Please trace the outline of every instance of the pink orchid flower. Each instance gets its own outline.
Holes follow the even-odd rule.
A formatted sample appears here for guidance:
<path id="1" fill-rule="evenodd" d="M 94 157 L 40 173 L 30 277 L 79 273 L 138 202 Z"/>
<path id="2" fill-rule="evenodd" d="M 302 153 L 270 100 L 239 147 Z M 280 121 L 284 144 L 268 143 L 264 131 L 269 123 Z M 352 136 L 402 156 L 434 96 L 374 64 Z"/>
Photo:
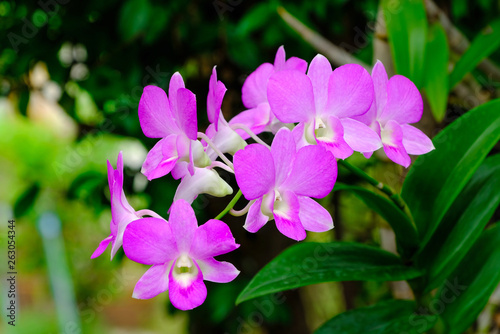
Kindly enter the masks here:
<path id="1" fill-rule="evenodd" d="M 207 290 L 203 280 L 221 283 L 227 283 L 236 278 L 239 272 L 230 262 L 218 262 L 214 257 L 234 250 L 238 248 L 228 226 L 221 221 L 212 219 L 199 227 L 193 210 L 189 204 L 183 200 L 178 200 L 172 205 L 169 222 L 154 218 L 146 218 L 133 222 L 127 227 L 124 237 L 124 250 L 127 257 L 135 262 L 152 265 L 136 284 L 133 294 L 133 298 L 148 299 L 168 290 L 171 303 L 178 309 L 187 310 L 200 306 L 206 300 Z"/>
<path id="2" fill-rule="evenodd" d="M 107 161 L 109 187 L 111 198 L 111 205 L 112 219 L 110 223 L 110 228 L 111 232 L 109 236 L 102 241 L 92 255 L 91 258 L 95 258 L 101 255 L 106 249 L 110 243 L 112 244 L 111 255 L 111 260 L 122 245 L 124 231 L 128 224 L 143 217 L 142 214 L 153 215 L 160 217 L 154 212 L 147 210 L 143 210 L 136 212 L 130 205 L 127 200 L 123 191 L 123 163 L 122 152 L 120 152 L 117 161 L 117 170 L 113 169 L 109 161 Z"/>
<path id="3" fill-rule="evenodd" d="M 244 106 L 249 109 L 242 112 L 233 118 L 229 123 L 232 124 L 243 124 L 250 128 L 256 135 L 265 131 L 276 133 L 284 124 L 277 120 L 270 107 L 267 96 L 267 89 L 268 81 L 272 74 L 279 71 L 288 70 L 295 70 L 305 74 L 307 67 L 307 62 L 297 57 L 292 57 L 286 60 L 284 47 L 280 46 L 276 54 L 274 64 L 264 63 L 248 76 L 242 88 L 242 99 Z M 249 135 L 245 132 L 241 130 L 236 130 L 244 139 L 248 139 Z"/>
<path id="4" fill-rule="evenodd" d="M 423 111 L 423 102 L 420 94 L 416 86 L 406 77 L 399 75 L 395 75 L 389 79 L 388 78 L 385 68 L 381 62 L 377 61 L 372 71 L 372 77 L 374 85 L 375 95 L 375 100 L 368 112 L 361 116 L 356 117 L 356 119 L 368 125 L 377 132 L 380 137 L 383 144 L 384 151 L 389 159 L 405 167 L 409 166 L 411 162 L 409 154 L 416 155 L 424 154 L 434 149 L 432 141 L 420 130 L 408 124 L 417 122 L 421 119 Z M 364 153 L 365 157 L 370 157 L 373 152 L 371 150 Z"/>
<path id="5" fill-rule="evenodd" d="M 364 152 L 376 150 L 381 146 L 377 133 L 361 122 L 353 119 L 353 116 L 364 114 L 371 106 L 373 99 L 373 84 L 369 74 L 362 66 L 355 64 L 342 65 L 333 71 L 329 62 L 323 55 L 317 55 L 310 64 L 307 75 L 298 71 L 282 71 L 274 73 L 269 80 L 267 97 L 272 111 L 281 122 L 288 123 L 299 123 L 294 130 L 294 135 L 299 147 L 318 144 L 332 152 L 336 158 L 344 159 L 348 157 L 355 151 Z"/>
<path id="6" fill-rule="evenodd" d="M 307 236 L 305 230 L 316 232 L 322 232 L 333 228 L 332 218 L 328 211 L 310 197 L 321 198 L 329 194 L 333 188 L 337 174 L 337 165 L 334 156 L 321 146 L 306 146 L 297 151 L 295 142 L 291 131 L 287 128 L 283 128 L 278 131 L 274 139 L 270 150 L 262 144 L 252 144 L 237 152 L 234 157 L 234 164 L 236 180 L 245 198 L 254 202 L 249 209 L 244 227 L 250 232 L 255 233 L 270 220 L 274 219 L 278 230 L 286 236 L 297 241 L 302 240 Z"/>
<path id="7" fill-rule="evenodd" d="M 181 75 L 177 71 L 170 80 L 168 97 L 163 89 L 155 86 L 146 86 L 140 99 L 138 112 L 140 124 L 145 136 L 152 138 L 162 138 L 149 152 L 143 165 L 142 173 L 150 180 L 169 174 L 178 161 L 188 161 L 188 171 L 193 175 L 195 164 L 202 167 L 209 163 L 202 145 L 197 139 L 197 126 L 196 97 L 190 90 L 186 89 Z"/>

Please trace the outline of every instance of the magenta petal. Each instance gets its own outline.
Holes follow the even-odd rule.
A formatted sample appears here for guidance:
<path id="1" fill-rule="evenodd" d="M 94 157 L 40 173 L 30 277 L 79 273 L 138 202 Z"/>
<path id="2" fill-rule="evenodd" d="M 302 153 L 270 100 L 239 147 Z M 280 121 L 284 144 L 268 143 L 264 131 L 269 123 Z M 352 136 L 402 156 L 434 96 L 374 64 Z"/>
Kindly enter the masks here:
<path id="1" fill-rule="evenodd" d="M 339 118 L 350 117 L 363 114 L 368 111 L 372 103 L 374 94 L 373 89 L 373 84 L 372 79 L 368 72 L 361 66 L 356 64 L 348 64 L 336 68 L 332 73 L 329 80 L 328 91 L 327 113 L 335 116 Z"/>
<path id="2" fill-rule="evenodd" d="M 333 155 L 322 147 L 317 145 L 311 145 L 302 148 L 297 152 L 293 166 L 288 178 L 287 178 L 282 187 L 293 192 L 298 195 L 318 198 L 322 198 L 330 193 L 335 183 L 337 175 L 337 164 Z"/>
<path id="3" fill-rule="evenodd" d="M 185 279 L 183 275 L 192 275 L 187 273 L 183 273 L 177 274 L 181 277 L 175 277 L 174 273 L 175 267 L 175 261 L 170 270 L 169 277 L 169 297 L 173 306 L 181 310 L 189 310 L 199 306 L 205 301 L 207 294 L 207 290 L 203 280 L 203 274 L 197 263 L 194 260 L 194 264 L 197 272 L 195 277 L 187 276 Z"/>
<path id="4" fill-rule="evenodd" d="M 91 259 L 93 259 L 99 256 L 105 251 L 109 244 L 112 240 L 113 239 L 113 235 L 111 233 L 108 237 L 101 241 L 97 248 L 93 253 L 91 256 Z"/>
<path id="5" fill-rule="evenodd" d="M 275 181 L 276 185 L 280 185 L 288 176 L 290 172 L 296 151 L 296 145 L 291 131 L 287 128 L 281 128 L 275 136 L 272 143 L 271 150 L 274 162 L 276 177 Z"/>
<path id="6" fill-rule="evenodd" d="M 326 105 L 328 97 L 328 91 L 329 79 L 332 72 L 332 68 L 330 62 L 322 55 L 318 54 L 318 55 L 314 57 L 309 66 L 307 74 L 311 81 L 313 88 L 315 104 L 316 110 L 319 112 L 325 110 Z"/>
<path id="7" fill-rule="evenodd" d="M 261 210 L 261 206 L 262 204 L 263 198 L 261 197 L 252 204 L 246 217 L 245 223 L 243 227 L 249 232 L 255 233 L 263 227 L 268 221 L 269 217 L 263 214 Z"/>
<path id="8" fill-rule="evenodd" d="M 318 144 L 322 146 L 333 154 L 337 158 L 341 159 L 345 159 L 350 156 L 353 152 L 352 148 L 345 142 L 344 137 L 344 130 L 342 124 L 340 120 L 334 116 L 330 116 L 326 121 L 325 128 L 316 130 L 315 135 L 316 140 Z"/>
<path id="9" fill-rule="evenodd" d="M 192 241 L 198 226 L 195 214 L 193 208 L 184 199 L 178 199 L 171 205 L 169 220 L 172 232 L 175 238 L 179 252 L 188 252 L 191 247 Z"/>
<path id="10" fill-rule="evenodd" d="M 203 260 L 196 260 L 203 274 L 203 278 L 208 281 L 220 283 L 226 283 L 230 282 L 236 278 L 240 272 L 234 265 L 228 262 L 220 262 L 212 258 L 208 258 Z"/>
<path id="11" fill-rule="evenodd" d="M 298 71 L 288 70 L 273 73 L 269 80 L 267 92 L 268 99 L 271 109 L 274 114 L 281 122 L 289 123 L 306 121 L 315 116 L 314 96 L 312 83 L 308 76 Z"/>
<path id="12" fill-rule="evenodd" d="M 236 244 L 235 240 L 228 225 L 219 220 L 211 219 L 201 226 L 196 230 L 189 254 L 195 259 L 204 259 L 216 256 L 230 252 L 238 248 L 240 244 Z"/>
<path id="13" fill-rule="evenodd" d="M 379 120 L 383 125 L 390 120 L 393 120 L 401 124 L 412 123 L 418 122 L 421 118 L 423 111 L 423 102 L 419 91 L 412 81 L 401 75 L 394 75 L 389 81 L 387 85 L 387 103 L 379 116 Z"/>
<path id="14" fill-rule="evenodd" d="M 299 241 L 305 239 L 306 235 L 305 230 L 300 221 L 299 214 L 299 202 L 297 196 L 292 192 L 286 191 L 281 194 L 282 196 L 281 200 L 275 200 L 273 214 L 276 224 L 277 229 L 284 235 L 292 239 Z"/>
<path id="15" fill-rule="evenodd" d="M 142 218 L 130 223 L 125 230 L 123 238 L 123 248 L 125 253 L 128 258 L 136 262 L 150 265 L 157 264 L 163 264 L 175 258 L 178 253 L 174 237 L 171 230 L 170 224 L 161 219 L 155 218 Z"/>
<path id="16" fill-rule="evenodd" d="M 305 230 L 315 232 L 322 232 L 330 230 L 334 227 L 332 218 L 329 212 L 322 206 L 314 200 L 308 197 L 302 196 L 298 197 L 300 207 L 299 216 L 301 222 L 305 229 Z"/>
<path id="17" fill-rule="evenodd" d="M 296 70 L 302 72 L 302 73 L 306 73 L 307 67 L 307 63 L 305 60 L 295 57 L 290 57 L 285 63 L 284 70 Z"/>
<path id="18" fill-rule="evenodd" d="M 279 71 L 284 69 L 286 60 L 286 56 L 284 48 L 284 46 L 280 46 L 277 51 L 274 62 L 274 69 L 275 71 Z"/>
<path id="19" fill-rule="evenodd" d="M 355 151 L 360 152 L 372 152 L 382 147 L 382 143 L 380 138 L 376 132 L 366 125 L 358 121 L 348 118 L 346 118 L 341 120 L 342 125 L 344 130 L 344 139 L 347 144 Z"/>
<path id="20" fill-rule="evenodd" d="M 193 140 L 197 140 L 197 119 L 196 102 L 196 98 L 194 94 L 189 90 L 184 88 L 180 88 L 177 92 L 177 118 L 176 120 L 180 129 L 186 134 L 189 139 Z"/>
<path id="21" fill-rule="evenodd" d="M 140 278 L 135 287 L 133 293 L 133 298 L 140 299 L 149 299 L 154 297 L 168 290 L 169 284 L 168 275 L 172 262 L 169 263 L 154 265 L 146 271 L 144 275 Z"/>
<path id="22" fill-rule="evenodd" d="M 220 113 L 223 98 L 227 89 L 222 82 L 217 80 L 217 76 L 216 67 L 214 66 L 210 79 L 209 84 L 209 92 L 207 98 L 207 113 L 209 122 L 215 125 L 215 130 L 219 129 L 218 128 L 218 121 Z"/>
<path id="23" fill-rule="evenodd" d="M 267 102 L 267 87 L 268 81 L 270 77 L 273 72 L 273 65 L 268 63 L 264 63 L 258 67 L 255 71 L 250 74 L 245 81 L 242 88 L 242 101 L 246 108 L 255 108 L 261 103 Z"/>
<path id="24" fill-rule="evenodd" d="M 384 127 L 381 135 L 384 148 L 384 151 L 389 159 L 407 168 L 410 164 L 411 160 L 403 145 L 403 133 L 400 125 L 395 121 L 390 120 Z"/>
<path id="25" fill-rule="evenodd" d="M 375 98 L 374 105 L 377 112 L 375 116 L 380 115 L 387 102 L 387 93 L 388 77 L 384 66 L 382 62 L 377 61 L 372 70 L 372 77 L 374 86 Z"/>
<path id="26" fill-rule="evenodd" d="M 179 72 L 175 72 L 172 76 L 170 80 L 168 94 L 171 109 L 174 115 L 175 114 L 177 113 L 178 106 L 177 103 L 177 91 L 182 88 L 186 88 L 182 77 Z"/>
<path id="27" fill-rule="evenodd" d="M 141 128 L 145 136 L 152 138 L 162 138 L 179 131 L 174 121 L 167 96 L 163 89 L 151 85 L 145 87 L 143 93 L 139 102 L 138 113 Z"/>
<path id="28" fill-rule="evenodd" d="M 169 135 L 169 136 L 160 140 L 156 144 L 148 153 L 142 167 L 141 172 L 150 180 L 158 178 L 168 174 L 172 169 L 178 160 L 177 145 L 177 135 Z"/>
<path id="29" fill-rule="evenodd" d="M 417 155 L 425 154 L 429 152 L 435 148 L 430 138 L 425 135 L 422 131 L 408 124 L 402 124 L 401 128 L 403 132 L 403 145 L 405 149 L 408 154 Z"/>
<path id="30" fill-rule="evenodd" d="M 229 122 L 230 125 L 242 124 L 245 125 L 256 134 L 260 134 L 261 132 L 265 131 L 266 127 L 270 122 L 271 118 L 271 112 L 270 107 L 268 103 L 260 103 L 257 107 L 244 111 L 232 118 Z M 251 137 L 245 131 L 238 129 L 234 130 L 245 140 Z"/>
<path id="31" fill-rule="evenodd" d="M 245 147 L 245 149 L 237 151 L 234 156 L 234 165 L 236 181 L 246 199 L 251 200 L 261 197 L 274 187 L 275 181 L 275 169 L 272 155 L 269 149 L 260 144 L 252 144 Z"/>

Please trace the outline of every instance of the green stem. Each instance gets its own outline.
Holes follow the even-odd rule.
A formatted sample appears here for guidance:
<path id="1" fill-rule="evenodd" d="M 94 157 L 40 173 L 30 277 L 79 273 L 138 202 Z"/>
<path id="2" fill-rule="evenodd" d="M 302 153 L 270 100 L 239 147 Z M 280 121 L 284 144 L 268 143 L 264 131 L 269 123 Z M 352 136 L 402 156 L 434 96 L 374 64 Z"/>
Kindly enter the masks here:
<path id="1" fill-rule="evenodd" d="M 381 182 L 370 176 L 360 169 L 354 166 L 343 160 L 339 159 L 338 163 L 353 173 L 366 181 L 384 193 L 406 214 L 412 219 L 411 215 L 406 204 L 400 195 L 398 194 L 391 188 L 387 185 Z"/>
<path id="2" fill-rule="evenodd" d="M 222 212 L 213 219 L 219 220 L 220 219 L 228 213 L 234 206 L 241 196 L 242 194 L 241 190 L 239 190 L 233 198 Z"/>

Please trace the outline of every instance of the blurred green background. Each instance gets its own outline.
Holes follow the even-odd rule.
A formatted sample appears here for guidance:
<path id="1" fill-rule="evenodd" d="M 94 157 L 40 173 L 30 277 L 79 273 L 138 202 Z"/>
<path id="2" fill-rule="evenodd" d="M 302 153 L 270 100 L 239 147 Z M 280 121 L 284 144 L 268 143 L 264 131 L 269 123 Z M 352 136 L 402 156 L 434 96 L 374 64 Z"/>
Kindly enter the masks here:
<path id="1" fill-rule="evenodd" d="M 118 152 L 123 151 L 125 167 L 125 192 L 134 209 L 148 208 L 166 217 L 178 182 L 169 176 L 149 182 L 139 171 L 146 154 L 156 141 L 143 136 L 137 116 L 137 106 L 144 86 L 152 83 L 166 89 L 171 75 L 178 70 L 183 76 L 187 87 L 197 95 L 200 132 L 208 125 L 205 109 L 209 75 L 216 64 L 219 78 L 228 88 L 222 107 L 227 120 L 244 109 L 241 100 L 241 87 L 247 75 L 263 62 L 273 62 L 276 49 L 283 44 L 288 56 L 301 57 L 309 62 L 318 52 L 279 16 L 277 9 L 280 5 L 307 26 L 369 65 L 373 63 L 374 26 L 379 4 L 377 0 L 259 1 L 226 0 L 206 1 L 160 1 L 150 0 L 100 1 L 42 0 L 36 1 L 0 1 L 0 200 L 2 249 L 6 249 L 7 219 L 16 218 L 18 313 L 16 331 L 25 333 L 309 333 L 337 313 L 391 296 L 405 297 L 410 290 L 396 284 L 361 282 L 330 283 L 306 287 L 277 296 L 258 299 L 233 307 L 236 296 L 258 269 L 291 243 L 270 224 L 257 234 L 246 233 L 242 228 L 244 218 L 225 218 L 242 247 L 226 257 L 241 270 L 240 276 L 230 284 L 208 284 L 208 298 L 204 305 L 190 312 L 180 312 L 169 306 L 167 293 L 146 301 L 131 299 L 133 287 L 146 268 L 124 258 L 122 250 L 111 263 L 107 253 L 92 261 L 90 256 L 99 243 L 109 232 L 110 211 L 106 169 L 107 158 L 115 166 Z M 337 239 L 379 244 L 391 249 L 388 225 L 351 194 L 335 193 L 321 202 L 332 211 L 336 225 L 335 231 L 307 236 L 311 240 L 325 241 Z M 488 22 L 499 16 L 500 2 L 495 0 L 467 1 L 435 1 L 470 41 Z M 355 155 L 350 160 L 398 190 L 404 174 L 403 168 L 374 157 L 370 161 Z M 193 205 L 201 223 L 217 215 L 230 199 L 200 196 Z M 459 94 L 452 93 L 444 123 L 427 125 L 424 131 L 431 135 L 465 109 Z M 498 94 L 498 81 L 473 71 L 479 94 Z M 0 331 L 12 330 L 1 317 Z M 498 329 L 500 312 L 489 323 Z M 500 64 L 500 52 L 489 58 Z M 235 187 L 234 177 L 223 175 Z M 340 174 L 343 180 L 349 180 L 350 174 Z M 6 303 L 6 294 L 2 292 L 1 300 Z"/>

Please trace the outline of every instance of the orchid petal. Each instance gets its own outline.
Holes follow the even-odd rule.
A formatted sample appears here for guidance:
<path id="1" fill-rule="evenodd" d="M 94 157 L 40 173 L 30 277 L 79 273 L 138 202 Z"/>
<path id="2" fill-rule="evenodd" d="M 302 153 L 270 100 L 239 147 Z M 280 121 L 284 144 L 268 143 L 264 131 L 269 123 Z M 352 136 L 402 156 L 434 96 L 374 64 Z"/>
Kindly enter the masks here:
<path id="1" fill-rule="evenodd" d="M 425 154 L 429 152 L 435 148 L 430 138 L 425 135 L 422 131 L 408 124 L 402 124 L 401 128 L 403 132 L 403 145 L 405 149 L 408 154 L 417 155 Z"/>
<path id="2" fill-rule="evenodd" d="M 234 165 L 236 181 L 246 199 L 249 200 L 253 200 L 261 197 L 274 187 L 275 181 L 275 169 L 272 155 L 269 149 L 260 144 L 252 144 L 245 147 L 246 148 L 235 153 L 233 161 Z"/>
<path id="3" fill-rule="evenodd" d="M 177 96 L 177 91 L 182 88 L 186 88 L 182 77 L 179 72 L 175 72 L 172 76 L 170 80 L 169 85 L 168 95 L 170 103 L 170 107 L 174 115 L 177 115 L 178 105 L 177 100 L 178 94 Z"/>
<path id="4" fill-rule="evenodd" d="M 284 46 L 280 46 L 277 51 L 274 62 L 274 69 L 275 71 L 279 71 L 284 69 L 286 60 L 286 56 L 284 48 Z"/>
<path id="5" fill-rule="evenodd" d="M 273 157 L 275 169 L 276 177 L 275 181 L 276 185 L 280 185 L 288 176 L 290 172 L 295 155 L 296 151 L 296 145 L 291 131 L 287 128 L 281 128 L 278 132 L 274 138 L 271 147 L 271 152 Z"/>
<path id="6" fill-rule="evenodd" d="M 273 113 L 281 122 L 290 123 L 306 121 L 313 117 L 316 113 L 314 103 L 313 87 L 311 81 L 308 76 L 298 71 L 286 70 L 275 73 L 270 77 L 267 90 L 267 94 L 270 106 Z"/>
<path id="7" fill-rule="evenodd" d="M 191 276 L 192 274 L 185 273 L 177 274 L 180 276 L 176 278 L 174 272 L 176 263 L 173 264 L 170 270 L 169 277 L 169 297 L 173 306 L 181 310 L 189 310 L 199 306 L 205 301 L 207 294 L 207 290 L 203 280 L 203 274 L 197 263 L 193 261 L 196 268 L 195 276 Z"/>
<path id="8" fill-rule="evenodd" d="M 389 159 L 407 168 L 410 164 L 411 160 L 403 145 L 403 132 L 400 125 L 396 121 L 390 120 L 383 128 L 381 136 L 384 148 L 384 151 Z"/>
<path id="9" fill-rule="evenodd" d="M 374 95 L 375 103 L 375 109 L 377 110 L 377 114 L 374 116 L 380 116 L 380 114 L 384 108 L 387 102 L 387 89 L 388 89 L 387 85 L 389 80 L 384 66 L 381 61 L 377 60 L 377 61 L 372 70 L 372 77 L 374 86 L 374 90 L 375 96 Z"/>
<path id="10" fill-rule="evenodd" d="M 373 84 L 372 79 L 368 72 L 361 66 L 356 64 L 346 64 L 335 69 L 330 76 L 328 87 L 328 99 L 327 103 L 326 114 L 333 115 L 340 118 L 350 117 L 363 114 L 368 111 L 373 101 Z"/>
<path id="11" fill-rule="evenodd" d="M 324 232 L 329 230 L 334 227 L 332 218 L 329 212 L 322 206 L 314 200 L 308 197 L 303 196 L 299 196 L 298 199 L 300 208 L 299 213 L 299 217 L 302 224 L 307 231 L 318 232 Z"/>
<path id="12" fill-rule="evenodd" d="M 318 144 L 322 146 L 333 154 L 335 158 L 344 159 L 348 157 L 353 154 L 353 149 L 348 145 L 344 139 L 344 130 L 341 121 L 337 118 L 333 116 L 328 118 L 324 128 L 318 128 L 315 132 L 315 138 Z"/>
<path id="13" fill-rule="evenodd" d="M 248 232 L 255 233 L 259 230 L 269 221 L 269 217 L 263 214 L 261 210 L 261 207 L 263 199 L 262 197 L 257 200 L 250 206 L 248 214 L 247 214 L 244 226 L 243 226 Z"/>
<path id="14" fill-rule="evenodd" d="M 264 63 L 258 67 L 255 71 L 250 74 L 245 81 L 242 88 L 242 102 L 246 108 L 255 108 L 261 103 L 267 102 L 267 87 L 268 81 L 273 72 L 273 65 L 268 63 Z"/>
<path id="15" fill-rule="evenodd" d="M 204 224 L 198 227 L 194 235 L 192 244 L 189 252 L 190 256 L 197 260 L 201 259 L 205 259 L 224 254 L 232 251 L 238 248 L 240 245 L 236 243 L 234 238 L 228 225 L 219 220 L 211 219 Z"/>
<path id="16" fill-rule="evenodd" d="M 294 57 L 290 57 L 285 63 L 283 70 L 295 70 L 299 71 L 306 74 L 307 66 L 308 65 L 306 61 L 300 58 Z"/>
<path id="17" fill-rule="evenodd" d="M 196 232 L 198 225 L 194 211 L 190 204 L 182 199 L 174 201 L 170 209 L 170 213 L 169 220 L 171 229 L 176 241 L 177 247 L 180 253 L 188 252 L 191 247 L 192 241 Z"/>
<path id="18" fill-rule="evenodd" d="M 307 74 L 311 81 L 313 88 L 315 104 L 315 107 L 318 112 L 325 110 L 326 105 L 328 97 L 329 78 L 332 72 L 332 68 L 330 62 L 322 55 L 318 54 L 318 55 L 314 57 L 309 66 Z"/>
<path id="19" fill-rule="evenodd" d="M 209 194 L 218 197 L 223 197 L 232 194 L 233 192 L 232 188 L 224 181 L 216 171 L 204 168 L 195 168 L 193 175 L 185 173 L 177 189 L 174 197 L 174 201 L 182 199 L 191 204 L 196 199 L 199 194 Z"/>
<path id="20" fill-rule="evenodd" d="M 271 112 L 269 104 L 267 103 L 261 103 L 256 107 L 242 112 L 237 115 L 230 120 L 229 124 L 233 125 L 240 124 L 246 125 L 253 133 L 257 135 L 265 131 L 266 127 L 270 122 L 271 118 Z M 245 140 L 251 137 L 247 132 L 240 129 L 234 130 Z"/>
<path id="21" fill-rule="evenodd" d="M 186 135 L 189 139 L 193 140 L 197 140 L 197 119 L 196 102 L 196 98 L 194 94 L 189 90 L 185 88 L 180 88 L 177 92 L 177 119 L 176 119 L 178 126 Z"/>
<path id="22" fill-rule="evenodd" d="M 222 82 L 217 80 L 217 76 L 216 67 L 214 66 L 210 79 L 209 84 L 209 92 L 207 98 L 207 111 L 208 119 L 210 123 L 215 124 L 215 130 L 218 130 L 218 121 L 220 114 L 221 107 L 223 98 L 227 89 Z"/>
<path id="23" fill-rule="evenodd" d="M 113 238 L 113 234 L 110 234 L 110 235 L 100 242 L 100 243 L 97 248 L 93 253 L 91 256 L 91 259 L 93 259 L 101 255 L 106 249 Z"/>
<path id="24" fill-rule="evenodd" d="M 273 211 L 273 213 L 277 229 L 284 235 L 292 239 L 299 241 L 305 239 L 306 234 L 305 230 L 300 221 L 299 214 L 299 202 L 297 197 L 292 191 L 284 191 L 281 200 L 275 200 Z"/>
<path id="25" fill-rule="evenodd" d="M 169 135 L 156 143 L 156 144 L 148 153 L 142 167 L 141 172 L 150 180 L 158 178 L 168 174 L 172 170 L 178 159 L 177 145 L 176 144 L 178 136 L 176 135 Z"/>
<path id="26" fill-rule="evenodd" d="M 174 259 L 178 253 L 174 234 L 172 232 L 171 225 L 164 220 L 156 218 L 149 217 L 137 220 L 129 224 L 125 230 L 123 237 L 123 248 L 125 253 L 128 258 L 136 262 L 150 265 L 159 264 L 163 264 Z"/>
<path id="27" fill-rule="evenodd" d="M 400 75 L 396 75 L 391 77 L 387 85 L 387 103 L 379 116 L 379 120 L 383 125 L 390 120 L 393 120 L 401 124 L 412 123 L 418 122 L 421 119 L 423 111 L 423 102 L 420 93 L 414 83 L 406 77 Z"/>
<path id="28" fill-rule="evenodd" d="M 138 113 L 141 128 L 146 137 L 155 138 L 161 138 L 172 134 L 180 132 L 175 123 L 167 96 L 164 90 L 158 87 L 149 85 L 144 88 L 143 93 L 139 102 Z"/>
<path id="29" fill-rule="evenodd" d="M 169 263 L 154 265 L 146 271 L 144 275 L 140 278 L 135 287 L 133 293 L 133 298 L 140 299 L 149 299 L 154 297 L 168 290 L 169 284 L 168 276 L 172 262 Z"/>
<path id="30" fill-rule="evenodd" d="M 366 125 L 356 120 L 347 118 L 341 120 L 342 125 L 344 130 L 344 139 L 347 144 L 355 151 L 360 152 L 371 152 L 376 150 L 382 147 L 382 143 L 380 138 L 376 132 Z"/>
<path id="31" fill-rule="evenodd" d="M 196 260 L 203 274 L 203 279 L 209 281 L 219 283 L 227 283 L 232 281 L 239 275 L 240 271 L 236 269 L 234 265 L 228 262 L 220 262 L 212 258 L 208 258 L 203 260 Z"/>

